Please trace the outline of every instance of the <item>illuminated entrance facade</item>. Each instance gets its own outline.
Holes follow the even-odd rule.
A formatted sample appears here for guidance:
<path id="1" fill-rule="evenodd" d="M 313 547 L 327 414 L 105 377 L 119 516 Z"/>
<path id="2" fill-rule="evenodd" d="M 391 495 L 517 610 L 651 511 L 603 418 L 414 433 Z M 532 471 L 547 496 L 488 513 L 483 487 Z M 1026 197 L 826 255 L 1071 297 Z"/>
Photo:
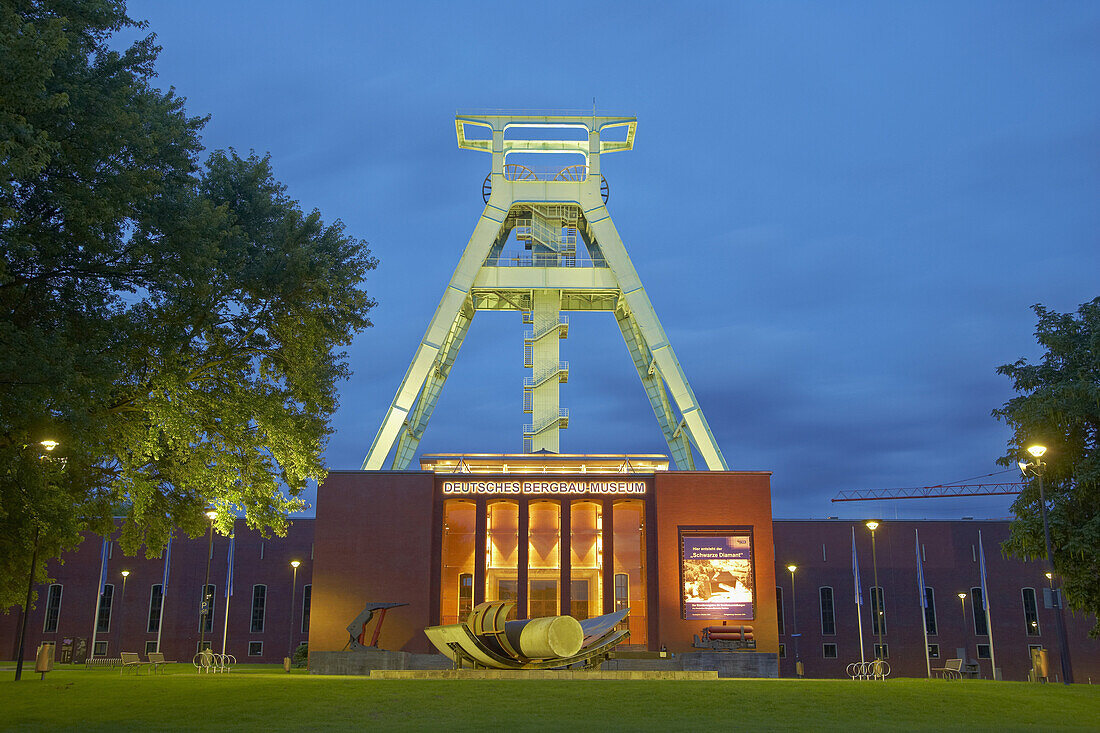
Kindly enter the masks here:
<path id="1" fill-rule="evenodd" d="M 549 459 L 517 455 L 491 457 L 425 456 L 420 466 L 438 475 L 436 481 L 441 499 L 442 531 L 440 573 L 440 624 L 453 624 L 465 619 L 474 606 L 485 601 L 515 601 L 528 618 L 569 615 L 582 620 L 629 608 L 630 644 L 647 644 L 648 616 L 646 529 L 652 509 L 652 479 L 639 472 L 667 471 L 668 459 L 663 456 L 638 456 L 627 462 L 621 457 L 584 456 Z M 540 468 L 551 462 L 556 473 L 523 473 L 524 469 Z M 558 478 L 574 472 L 588 478 Z M 448 473 L 459 469 L 478 473 Z M 492 478 L 481 478 L 486 473 L 500 474 Z M 631 473 L 611 473 L 626 469 Z"/>

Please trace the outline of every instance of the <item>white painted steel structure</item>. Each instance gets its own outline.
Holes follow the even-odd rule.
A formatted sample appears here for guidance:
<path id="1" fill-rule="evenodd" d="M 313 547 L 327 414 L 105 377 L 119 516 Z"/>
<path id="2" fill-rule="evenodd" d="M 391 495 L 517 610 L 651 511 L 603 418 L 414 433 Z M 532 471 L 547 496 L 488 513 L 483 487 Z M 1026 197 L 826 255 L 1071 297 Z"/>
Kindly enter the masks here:
<path id="1" fill-rule="evenodd" d="M 559 359 L 559 342 L 568 335 L 568 322 L 561 311 L 608 311 L 614 314 L 677 468 L 694 470 L 693 444 L 709 470 L 729 469 L 606 208 L 606 184 L 601 173 L 601 154 L 632 150 L 637 122 L 632 116 L 491 112 L 456 115 L 458 147 L 492 153 L 492 167 L 484 188 L 486 205 L 364 461 L 363 469 L 380 470 L 396 445 L 391 468 L 404 471 L 413 458 L 475 312 L 482 310 L 521 310 L 526 324 L 523 359 L 533 374 L 524 383 L 524 410 L 532 415 L 524 431 L 524 452 L 558 451 L 558 432 L 568 425 L 568 411 L 559 406 L 558 388 L 568 377 L 568 363 Z M 508 162 L 509 155 L 536 153 L 583 156 L 584 163 L 557 169 L 549 175 L 539 175 L 526 166 Z M 527 251 L 517 257 L 503 254 L 511 237 Z M 587 256 L 577 254 L 578 236 L 587 249 Z M 549 134 L 579 139 L 541 139 Z"/>

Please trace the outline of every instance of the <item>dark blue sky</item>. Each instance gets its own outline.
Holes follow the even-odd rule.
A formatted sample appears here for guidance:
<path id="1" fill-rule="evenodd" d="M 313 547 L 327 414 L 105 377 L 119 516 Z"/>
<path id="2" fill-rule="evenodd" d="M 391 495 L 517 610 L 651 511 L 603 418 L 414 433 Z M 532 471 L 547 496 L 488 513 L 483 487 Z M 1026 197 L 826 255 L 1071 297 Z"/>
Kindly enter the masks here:
<path id="1" fill-rule="evenodd" d="M 635 151 L 605 158 L 612 215 L 731 468 L 772 470 L 775 516 L 1007 517 L 1009 500 L 986 499 L 830 504 L 839 489 L 933 485 L 994 472 L 1009 433 L 989 413 L 1013 395 L 997 365 L 1036 355 L 1032 303 L 1067 311 L 1100 294 L 1100 164 L 1100 3 L 888 3 L 305 3 L 263 2 L 130 2 L 133 17 L 148 19 L 162 46 L 160 82 L 186 96 L 191 114 L 211 114 L 205 145 L 270 152 L 277 176 L 306 210 L 316 208 L 370 243 L 381 264 L 367 286 L 379 302 L 370 328 L 349 349 L 355 376 L 343 386 L 327 458 L 331 468 L 358 468 L 480 213 L 488 155 L 456 149 L 453 120 L 457 108 L 591 108 L 639 117 Z M 420 448 L 428 452 L 519 452 L 521 445 L 522 326 L 517 314 L 482 314 L 475 321 Z M 665 445 L 610 314 L 574 314 L 561 356 L 572 364 L 561 402 L 572 410 L 562 452 L 666 452 Z"/>

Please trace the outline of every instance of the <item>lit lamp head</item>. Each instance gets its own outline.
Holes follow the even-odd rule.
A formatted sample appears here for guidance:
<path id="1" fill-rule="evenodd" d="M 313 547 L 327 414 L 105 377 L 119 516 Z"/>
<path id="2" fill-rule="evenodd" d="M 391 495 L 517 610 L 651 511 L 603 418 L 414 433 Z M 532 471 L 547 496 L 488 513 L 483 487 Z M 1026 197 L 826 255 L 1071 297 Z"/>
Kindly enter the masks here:
<path id="1" fill-rule="evenodd" d="M 300 561 L 296 560 L 292 560 L 290 564 L 293 568 L 297 569 L 300 565 Z"/>
<path id="2" fill-rule="evenodd" d="M 217 511 L 211 509 L 205 512 L 205 516 L 212 522 L 216 519 L 218 515 Z"/>
<path id="3" fill-rule="evenodd" d="M 957 594 L 960 599 L 960 600 L 964 600 L 967 596 L 966 592 L 961 592 Z"/>
<path id="4" fill-rule="evenodd" d="M 1045 576 L 1048 580 L 1051 580 L 1052 578 L 1052 574 L 1051 572 L 1047 572 L 1046 571 Z"/>
<path id="5" fill-rule="evenodd" d="M 121 571 L 122 578 L 127 578 L 130 573 L 130 571 L 126 570 Z"/>
<path id="6" fill-rule="evenodd" d="M 865 524 L 870 531 L 873 532 L 876 530 L 879 525 L 879 522 L 875 520 L 868 520 Z"/>
<path id="7" fill-rule="evenodd" d="M 59 444 L 58 442 L 50 439 L 40 441 L 40 444 L 45 450 L 50 451 L 54 450 Z"/>
<path id="8" fill-rule="evenodd" d="M 797 570 L 797 566 L 793 564 L 788 564 L 787 568 L 792 574 Z"/>
<path id="9" fill-rule="evenodd" d="M 1039 445 L 1031 445 L 1027 450 L 1034 458 L 1038 459 L 1042 457 L 1047 450 L 1045 446 Z"/>

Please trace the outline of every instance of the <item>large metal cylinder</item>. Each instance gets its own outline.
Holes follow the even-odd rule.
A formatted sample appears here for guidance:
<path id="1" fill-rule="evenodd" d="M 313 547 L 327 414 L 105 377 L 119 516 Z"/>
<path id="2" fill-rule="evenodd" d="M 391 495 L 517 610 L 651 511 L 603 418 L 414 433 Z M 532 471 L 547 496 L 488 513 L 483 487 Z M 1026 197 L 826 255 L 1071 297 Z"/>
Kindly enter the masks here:
<path id="1" fill-rule="evenodd" d="M 506 623 L 506 634 L 512 646 L 529 659 L 544 659 L 566 657 L 576 654 L 581 648 L 584 636 L 580 623 L 572 616 L 554 616 L 527 620 L 513 621 Z"/>

